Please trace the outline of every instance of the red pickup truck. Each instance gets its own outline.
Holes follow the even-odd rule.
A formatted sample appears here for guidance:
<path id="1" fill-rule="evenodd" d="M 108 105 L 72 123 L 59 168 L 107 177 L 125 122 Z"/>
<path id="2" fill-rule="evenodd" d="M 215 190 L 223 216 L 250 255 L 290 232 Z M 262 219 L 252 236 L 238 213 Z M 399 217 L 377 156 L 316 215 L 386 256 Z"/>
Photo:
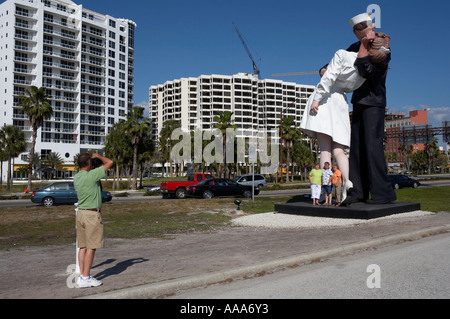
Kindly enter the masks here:
<path id="1" fill-rule="evenodd" d="M 192 175 L 188 175 L 188 181 L 169 181 L 161 182 L 160 186 L 160 190 L 164 198 L 165 197 L 169 196 L 174 197 L 180 199 L 184 199 L 186 195 L 186 188 L 191 185 L 195 185 L 206 179 L 214 179 L 214 176 L 210 174 L 196 173 Z"/>

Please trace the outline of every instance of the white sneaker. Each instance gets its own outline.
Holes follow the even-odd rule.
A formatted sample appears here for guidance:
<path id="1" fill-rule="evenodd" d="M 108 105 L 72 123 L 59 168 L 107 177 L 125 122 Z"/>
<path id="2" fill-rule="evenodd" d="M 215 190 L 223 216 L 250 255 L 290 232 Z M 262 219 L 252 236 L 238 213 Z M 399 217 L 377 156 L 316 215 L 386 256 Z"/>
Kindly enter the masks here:
<path id="1" fill-rule="evenodd" d="M 90 276 L 86 279 L 84 279 L 80 276 L 79 275 L 77 282 L 77 287 L 80 288 L 84 288 L 97 287 L 102 285 L 103 283 L 100 281 L 91 276 Z"/>

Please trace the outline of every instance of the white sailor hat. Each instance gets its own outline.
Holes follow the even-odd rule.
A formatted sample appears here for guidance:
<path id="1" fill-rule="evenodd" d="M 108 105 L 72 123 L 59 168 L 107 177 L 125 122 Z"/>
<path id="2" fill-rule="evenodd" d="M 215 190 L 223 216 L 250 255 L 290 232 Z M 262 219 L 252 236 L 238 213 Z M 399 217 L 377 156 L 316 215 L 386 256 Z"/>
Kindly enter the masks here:
<path id="1" fill-rule="evenodd" d="M 353 27 L 358 24 L 364 22 L 372 22 L 372 16 L 368 13 L 364 13 L 356 16 L 349 21 L 349 24 Z"/>

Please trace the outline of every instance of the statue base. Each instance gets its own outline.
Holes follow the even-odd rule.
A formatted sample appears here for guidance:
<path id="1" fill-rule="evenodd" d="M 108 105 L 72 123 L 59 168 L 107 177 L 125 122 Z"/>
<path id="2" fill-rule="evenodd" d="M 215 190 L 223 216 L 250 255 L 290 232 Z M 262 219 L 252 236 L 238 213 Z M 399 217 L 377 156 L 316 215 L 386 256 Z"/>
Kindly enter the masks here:
<path id="1" fill-rule="evenodd" d="M 313 206 L 312 201 L 310 202 L 303 202 L 280 204 L 275 204 L 275 212 L 277 213 L 301 215 L 302 216 L 321 217 L 347 219 L 358 219 L 367 220 L 405 213 L 421 210 L 421 205 L 418 203 L 399 203 L 397 202 L 389 204 L 373 205 L 362 203 L 355 203 L 348 207 L 322 206 Z"/>

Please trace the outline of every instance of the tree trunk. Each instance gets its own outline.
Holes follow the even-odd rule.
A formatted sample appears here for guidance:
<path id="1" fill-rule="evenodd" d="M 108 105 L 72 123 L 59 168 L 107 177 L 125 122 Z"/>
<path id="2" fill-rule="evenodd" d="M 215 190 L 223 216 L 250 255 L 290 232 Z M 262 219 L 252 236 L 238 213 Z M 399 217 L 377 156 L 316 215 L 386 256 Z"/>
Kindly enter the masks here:
<path id="1" fill-rule="evenodd" d="M 133 159 L 133 167 L 132 176 L 133 178 L 131 190 L 137 190 L 137 158 L 138 146 L 137 142 L 134 146 Z"/>
<path id="2" fill-rule="evenodd" d="M 28 184 L 27 186 L 28 192 L 32 192 L 32 182 L 33 164 L 35 151 L 35 147 L 37 135 L 37 129 L 33 129 L 33 133 L 31 150 L 29 155 L 28 174 Z"/>
<path id="3" fill-rule="evenodd" d="M 9 156 L 8 161 L 8 167 L 7 180 L 6 191 L 10 192 L 11 188 L 11 159 Z"/>

